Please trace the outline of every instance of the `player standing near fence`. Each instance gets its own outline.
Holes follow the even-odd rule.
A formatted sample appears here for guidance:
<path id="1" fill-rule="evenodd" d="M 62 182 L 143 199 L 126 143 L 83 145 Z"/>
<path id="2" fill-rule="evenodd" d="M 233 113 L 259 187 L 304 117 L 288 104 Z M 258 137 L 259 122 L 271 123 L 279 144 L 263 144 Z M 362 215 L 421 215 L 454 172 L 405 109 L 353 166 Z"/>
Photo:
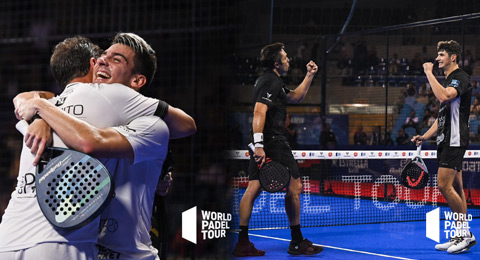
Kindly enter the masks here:
<path id="1" fill-rule="evenodd" d="M 469 230 L 466 218 L 467 214 L 467 206 L 465 196 L 463 189 L 462 170 L 462 166 L 463 158 L 469 142 L 469 133 L 468 124 L 472 92 L 472 88 L 469 75 L 458 66 L 458 61 L 462 52 L 461 47 L 456 41 L 440 41 L 437 46 L 437 50 L 438 54 L 436 60 L 445 74 L 445 79 L 442 86 L 437 80 L 433 74 L 433 63 L 427 62 L 423 64 L 424 71 L 430 84 L 435 96 L 441 103 L 437 119 L 430 129 L 422 136 L 418 135 L 413 137 L 412 141 L 416 141 L 417 145 L 423 141 L 428 140 L 437 132 L 437 136 L 438 182 L 438 187 L 440 191 L 445 198 L 452 212 L 456 213 L 460 216 L 457 225 L 457 229 L 456 236 L 451 238 L 448 242 L 434 246 L 438 250 L 447 251 L 450 253 L 459 253 L 467 250 L 471 247 L 476 244 L 475 238 Z"/>
<path id="2" fill-rule="evenodd" d="M 286 89 L 280 76 L 289 70 L 289 59 L 282 43 L 276 43 L 263 47 L 260 54 L 261 65 L 267 70 L 255 81 L 253 100 L 254 105 L 253 136 L 255 147 L 255 151 L 249 165 L 249 183 L 240 203 L 240 232 L 238 242 L 233 252 L 234 256 L 263 256 L 265 251 L 256 249 L 249 240 L 248 233 L 248 225 L 255 199 L 259 196 L 262 190 L 259 180 L 258 168 L 264 164 L 267 157 L 275 161 L 280 162 L 289 169 L 291 175 L 287 193 L 285 197 L 285 208 L 290 223 L 292 239 L 287 252 L 294 255 L 304 254 L 309 255 L 317 254 L 322 251 L 322 247 L 313 245 L 310 241 L 304 238 L 300 229 L 300 194 L 302 190 L 302 184 L 298 168 L 290 147 L 284 134 L 287 102 L 298 103 L 303 100 L 309 89 L 315 74 L 318 70 L 317 65 L 311 60 L 307 65 L 307 73 L 302 83 L 294 90 Z"/>

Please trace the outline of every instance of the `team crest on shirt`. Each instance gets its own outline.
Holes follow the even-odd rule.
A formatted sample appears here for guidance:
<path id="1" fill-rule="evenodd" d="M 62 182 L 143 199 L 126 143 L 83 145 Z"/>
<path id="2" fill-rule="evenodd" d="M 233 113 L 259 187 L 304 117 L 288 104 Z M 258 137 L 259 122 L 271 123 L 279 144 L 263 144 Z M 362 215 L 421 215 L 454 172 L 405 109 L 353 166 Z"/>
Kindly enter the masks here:
<path id="1" fill-rule="evenodd" d="M 261 97 L 264 99 L 270 102 L 271 102 L 273 101 L 269 98 L 273 95 L 267 92 L 266 95 L 266 97 Z"/>
<path id="2" fill-rule="evenodd" d="M 55 106 L 62 106 L 64 103 L 66 99 L 66 97 L 61 97 L 63 98 L 60 98 L 56 101 Z"/>
<path id="3" fill-rule="evenodd" d="M 455 79 L 454 78 L 450 84 L 450 86 L 451 86 L 455 88 L 457 88 L 459 84 L 459 81 Z"/>

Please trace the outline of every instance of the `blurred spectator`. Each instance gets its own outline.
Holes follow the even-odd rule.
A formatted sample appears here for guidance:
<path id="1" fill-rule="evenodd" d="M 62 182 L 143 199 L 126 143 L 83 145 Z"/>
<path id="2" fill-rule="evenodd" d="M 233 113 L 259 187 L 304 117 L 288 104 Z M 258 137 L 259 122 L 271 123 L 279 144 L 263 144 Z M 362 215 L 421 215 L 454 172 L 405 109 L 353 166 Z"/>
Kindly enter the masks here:
<path id="1" fill-rule="evenodd" d="M 399 74 L 400 60 L 397 53 L 394 53 L 392 58 L 391 58 L 389 62 L 389 66 L 390 74 L 393 75 L 397 75 Z"/>
<path id="2" fill-rule="evenodd" d="M 479 97 L 475 97 L 474 102 L 471 106 L 470 111 L 470 118 L 473 119 L 477 119 L 480 113 L 480 101 Z"/>
<path id="3" fill-rule="evenodd" d="M 438 113 L 438 101 L 435 96 L 431 88 L 428 88 L 427 92 L 427 96 L 428 100 L 427 103 L 427 107 L 430 111 L 430 112 L 434 113 L 435 109 Z"/>
<path id="4" fill-rule="evenodd" d="M 410 62 L 410 73 L 414 75 L 421 75 L 423 71 L 423 62 L 421 58 L 420 53 L 416 52 L 412 60 Z"/>
<path id="5" fill-rule="evenodd" d="M 375 67 L 378 66 L 379 62 L 379 57 L 378 59 L 376 48 L 375 46 L 371 46 L 369 51 L 368 52 L 366 62 L 367 63 L 366 65 L 370 67 L 373 66 Z"/>
<path id="6" fill-rule="evenodd" d="M 330 124 L 326 123 L 324 128 L 320 135 L 319 142 L 321 146 L 321 149 L 334 149 L 337 142 L 336 136 L 335 135 L 331 129 L 331 128 Z"/>
<path id="7" fill-rule="evenodd" d="M 480 88 L 478 86 L 478 82 L 475 80 L 473 80 L 471 84 L 472 84 L 472 95 L 473 97 L 477 97 L 480 95 L 478 95 L 480 92 Z"/>
<path id="8" fill-rule="evenodd" d="M 291 75 L 293 83 L 295 84 L 299 84 L 303 79 L 306 72 L 306 68 L 305 64 L 307 63 L 305 56 L 305 52 L 308 46 L 308 44 L 307 43 L 303 43 L 297 48 L 297 52 L 296 54 L 293 58 L 291 63 L 292 65 Z"/>
<path id="9" fill-rule="evenodd" d="M 365 132 L 363 131 L 363 127 L 364 126 L 360 125 L 357 127 L 357 131 L 354 134 L 354 144 L 357 145 L 366 145 L 367 143 L 367 136 Z"/>
<path id="10" fill-rule="evenodd" d="M 298 145 L 297 143 L 297 139 L 296 124 L 292 123 L 291 122 L 291 116 L 288 112 L 286 116 L 285 127 L 285 132 L 287 139 L 288 142 L 292 150 L 293 149 L 297 149 Z"/>
<path id="11" fill-rule="evenodd" d="M 415 129 L 417 134 L 421 133 L 420 132 L 419 125 L 419 120 L 416 116 L 415 110 L 411 109 L 409 117 L 406 120 L 404 125 L 402 125 L 402 129 L 404 130 L 407 128 L 411 127 Z"/>
<path id="12" fill-rule="evenodd" d="M 361 75 L 365 74 L 366 65 L 367 53 L 368 55 L 366 43 L 364 40 L 360 40 L 355 44 L 354 49 L 354 74 L 357 75 Z"/>
<path id="13" fill-rule="evenodd" d="M 397 145 L 408 145 L 410 141 L 409 137 L 402 128 L 400 128 L 397 135 L 396 140 Z"/>
<path id="14" fill-rule="evenodd" d="M 408 82 L 407 85 L 407 89 L 406 91 L 407 97 L 409 96 L 413 96 L 415 97 L 417 93 L 415 86 L 412 82 Z"/>
<path id="15" fill-rule="evenodd" d="M 480 142 L 480 126 L 478 126 L 477 132 L 476 132 L 472 141 L 474 142 L 478 142 L 476 143 Z"/>
<path id="16" fill-rule="evenodd" d="M 417 93 L 414 85 L 412 82 L 408 82 L 410 83 L 407 83 L 407 86 L 405 94 L 406 96 L 405 100 L 405 104 L 407 104 L 413 107 L 416 102 L 416 95 Z"/>
<path id="17" fill-rule="evenodd" d="M 429 120 L 432 115 L 429 109 L 427 107 L 424 111 L 424 115 L 422 119 L 421 125 L 420 129 L 427 128 L 428 126 L 428 122 Z"/>
<path id="18" fill-rule="evenodd" d="M 473 71 L 473 67 L 475 60 L 470 50 L 466 50 L 464 59 L 461 57 L 459 60 L 459 66 L 463 68 L 463 69 L 468 75 L 472 75 Z M 462 63 L 465 61 L 465 64 Z"/>
<path id="19" fill-rule="evenodd" d="M 370 145 L 381 145 L 382 143 L 383 137 L 381 133 L 381 127 L 379 126 L 374 126 L 372 132 L 371 140 L 370 141 Z"/>
<path id="20" fill-rule="evenodd" d="M 391 137 L 391 133 L 388 131 L 386 134 L 385 138 L 382 142 L 383 145 L 390 146 L 394 145 L 394 143 Z"/>
<path id="21" fill-rule="evenodd" d="M 426 82 L 422 82 L 419 89 L 418 93 L 419 97 L 425 97 L 426 99 L 428 92 Z"/>

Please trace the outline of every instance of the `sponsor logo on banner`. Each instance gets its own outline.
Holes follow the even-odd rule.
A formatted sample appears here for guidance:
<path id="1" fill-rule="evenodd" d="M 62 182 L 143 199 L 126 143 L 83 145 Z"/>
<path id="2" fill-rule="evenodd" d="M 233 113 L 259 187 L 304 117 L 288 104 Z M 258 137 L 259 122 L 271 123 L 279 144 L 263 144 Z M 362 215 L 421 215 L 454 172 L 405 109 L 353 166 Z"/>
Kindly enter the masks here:
<path id="1" fill-rule="evenodd" d="M 333 153 L 331 152 L 329 152 L 328 155 L 330 157 L 332 157 Z"/>
<path id="2" fill-rule="evenodd" d="M 319 152 L 318 157 L 323 158 L 325 158 L 324 152 Z"/>
<path id="3" fill-rule="evenodd" d="M 345 152 L 344 155 L 344 157 L 348 158 L 352 156 L 351 155 L 350 152 Z"/>
<path id="4" fill-rule="evenodd" d="M 428 156 L 429 154 L 429 152 L 425 152 L 425 156 Z"/>
<path id="5" fill-rule="evenodd" d="M 402 156 L 405 157 L 406 155 L 406 153 L 404 152 L 402 152 Z"/>
<path id="6" fill-rule="evenodd" d="M 477 156 L 478 154 L 478 152 L 474 152 L 474 156 Z"/>
<path id="7" fill-rule="evenodd" d="M 409 157 L 413 156 L 413 152 L 409 152 L 408 155 Z"/>
<path id="8" fill-rule="evenodd" d="M 296 158 L 297 154 L 296 150 L 295 152 L 294 150 L 293 153 L 294 158 Z"/>
<path id="9" fill-rule="evenodd" d="M 306 152 L 302 152 L 301 156 L 302 154 L 302 157 L 304 157 L 306 156 Z"/>
<path id="10" fill-rule="evenodd" d="M 337 152 L 335 156 L 337 157 L 341 157 L 341 153 Z"/>
<path id="11" fill-rule="evenodd" d="M 450 211 L 444 211 L 445 220 L 443 223 L 443 235 L 440 231 L 440 208 L 436 208 L 426 214 L 426 237 L 435 241 L 439 244 L 441 234 L 447 240 L 454 237 L 462 236 L 466 236 L 470 229 L 470 223 L 473 219 L 472 214 L 453 213 Z"/>
<path id="12" fill-rule="evenodd" d="M 471 150 L 470 152 L 469 150 L 468 155 L 471 156 L 472 154 Z"/>
<path id="13" fill-rule="evenodd" d="M 373 158 L 374 156 L 375 158 L 375 153 L 373 152 L 369 152 L 369 155 L 368 156 Z"/>
<path id="14" fill-rule="evenodd" d="M 358 155 L 357 151 L 356 153 L 355 151 L 353 155 L 355 156 L 353 157 L 355 157 L 359 156 Z"/>
<path id="15" fill-rule="evenodd" d="M 182 238 L 191 242 L 197 245 L 197 236 L 198 232 L 197 227 L 197 217 L 200 216 L 201 218 L 201 226 L 200 231 L 202 235 L 203 240 L 208 240 L 226 237 L 226 231 L 230 229 L 229 227 L 229 223 L 232 219 L 232 215 L 229 213 L 218 212 L 201 210 L 201 215 L 199 215 L 197 211 L 197 207 L 196 206 L 182 213 Z"/>
<path id="16" fill-rule="evenodd" d="M 390 155 L 390 152 L 385 152 L 385 157 L 390 157 L 391 153 Z"/>
<path id="17" fill-rule="evenodd" d="M 382 152 L 378 152 L 378 156 L 381 157 L 382 157 Z"/>
<path id="18" fill-rule="evenodd" d="M 366 156 L 366 153 L 365 152 L 361 152 L 361 155 L 359 156 L 364 157 Z"/>

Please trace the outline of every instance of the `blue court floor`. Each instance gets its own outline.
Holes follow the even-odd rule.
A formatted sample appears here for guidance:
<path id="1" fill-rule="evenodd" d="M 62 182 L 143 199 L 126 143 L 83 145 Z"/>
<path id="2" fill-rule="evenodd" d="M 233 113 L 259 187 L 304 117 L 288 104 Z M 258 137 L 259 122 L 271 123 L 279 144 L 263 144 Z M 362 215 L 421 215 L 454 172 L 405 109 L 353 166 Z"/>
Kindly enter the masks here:
<path id="1" fill-rule="evenodd" d="M 453 259 L 457 260 L 480 259 L 480 219 L 474 219 L 470 222 L 471 230 L 477 237 L 478 244 L 465 253 L 452 255 L 442 251 L 436 251 L 434 247 L 436 242 L 425 237 L 426 232 L 425 221 L 391 223 L 324 227 L 302 229 L 303 235 L 315 244 L 324 246 L 324 250 L 320 254 L 313 256 L 291 256 L 286 252 L 290 239 L 290 229 L 250 231 L 250 239 L 258 249 L 266 250 L 265 257 L 249 257 L 235 258 L 239 260 L 256 259 L 294 259 L 307 257 L 309 258 L 334 260 L 335 259 L 347 259 L 351 260 L 362 259 L 436 259 Z M 441 221 L 440 237 L 442 242 L 446 241 L 443 231 L 443 221 Z M 238 234 L 234 233 L 231 238 L 236 242 Z"/>

